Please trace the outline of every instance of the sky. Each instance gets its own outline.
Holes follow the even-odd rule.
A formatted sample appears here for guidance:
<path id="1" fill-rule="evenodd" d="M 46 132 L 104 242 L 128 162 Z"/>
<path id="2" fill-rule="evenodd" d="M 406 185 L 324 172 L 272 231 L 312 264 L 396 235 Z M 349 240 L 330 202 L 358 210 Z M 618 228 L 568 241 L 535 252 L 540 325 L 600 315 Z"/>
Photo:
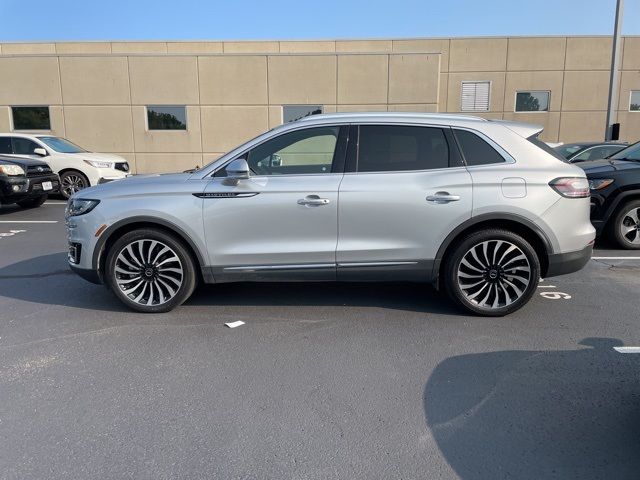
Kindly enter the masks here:
<path id="1" fill-rule="evenodd" d="M 171 0 L 0 0 L 0 41 L 141 40 L 237 40 L 386 38 L 527 35 L 607 35 L 613 32 L 615 0 L 331 0 Z M 625 0 L 623 34 L 640 36 L 640 0 Z"/>

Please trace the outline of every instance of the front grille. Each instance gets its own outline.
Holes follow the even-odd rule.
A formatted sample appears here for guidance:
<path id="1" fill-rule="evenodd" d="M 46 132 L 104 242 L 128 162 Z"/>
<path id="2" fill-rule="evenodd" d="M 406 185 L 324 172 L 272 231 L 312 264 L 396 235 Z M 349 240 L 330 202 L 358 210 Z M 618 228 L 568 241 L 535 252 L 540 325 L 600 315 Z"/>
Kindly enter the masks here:
<path id="1" fill-rule="evenodd" d="M 125 172 L 128 172 L 129 170 L 129 164 L 126 162 L 122 162 L 118 163 L 115 163 L 114 167 L 117 171 L 118 170 Z"/>
<path id="2" fill-rule="evenodd" d="M 48 174 L 52 174 L 52 169 L 48 166 L 28 166 L 27 169 L 26 173 L 27 177 L 33 177 L 46 175 Z"/>

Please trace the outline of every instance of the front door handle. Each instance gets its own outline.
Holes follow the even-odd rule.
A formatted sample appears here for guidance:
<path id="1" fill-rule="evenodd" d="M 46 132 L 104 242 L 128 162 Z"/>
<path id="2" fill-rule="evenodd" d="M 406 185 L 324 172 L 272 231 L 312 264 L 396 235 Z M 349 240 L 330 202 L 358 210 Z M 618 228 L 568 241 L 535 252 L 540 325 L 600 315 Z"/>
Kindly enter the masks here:
<path id="1" fill-rule="evenodd" d="M 435 195 L 430 195 L 426 197 L 427 202 L 438 204 L 444 204 L 455 201 L 459 201 L 461 197 L 458 195 L 452 195 L 447 192 L 440 191 L 433 194 Z"/>
<path id="2" fill-rule="evenodd" d="M 298 205 L 309 206 L 320 206 L 329 204 L 330 200 L 325 198 L 321 198 L 317 195 L 309 195 L 304 198 L 297 201 Z"/>

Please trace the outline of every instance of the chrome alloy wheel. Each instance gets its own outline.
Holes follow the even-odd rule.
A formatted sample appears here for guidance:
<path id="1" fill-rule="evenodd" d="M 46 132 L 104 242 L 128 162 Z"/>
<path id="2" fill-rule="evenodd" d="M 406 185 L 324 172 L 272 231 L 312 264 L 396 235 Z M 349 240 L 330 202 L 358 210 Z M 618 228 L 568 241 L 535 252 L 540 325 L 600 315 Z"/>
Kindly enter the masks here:
<path id="1" fill-rule="evenodd" d="M 142 239 L 130 243 L 120 251 L 115 261 L 114 275 L 116 284 L 125 295 L 132 301 L 141 305 L 151 306 L 164 304 L 173 298 L 178 292 L 184 280 L 183 266 L 175 251 L 160 241 L 147 239 Z"/>
<path id="2" fill-rule="evenodd" d="M 497 309 L 510 305 L 523 296 L 531 281 L 531 266 L 524 252 L 517 246 L 510 242 L 502 240 L 490 240 L 479 243 L 468 250 L 462 258 L 458 267 L 457 280 L 459 288 L 468 301 L 480 307 L 487 309 Z"/>
<path id="3" fill-rule="evenodd" d="M 69 197 L 75 193 L 87 187 L 86 186 L 83 178 L 78 175 L 74 174 L 69 174 L 62 177 L 61 183 L 61 187 L 64 194 Z"/>
<path id="4" fill-rule="evenodd" d="M 620 224 L 620 233 L 622 237 L 632 244 L 636 245 L 640 244 L 640 222 L 639 218 L 640 208 L 635 207 L 625 213 Z"/>

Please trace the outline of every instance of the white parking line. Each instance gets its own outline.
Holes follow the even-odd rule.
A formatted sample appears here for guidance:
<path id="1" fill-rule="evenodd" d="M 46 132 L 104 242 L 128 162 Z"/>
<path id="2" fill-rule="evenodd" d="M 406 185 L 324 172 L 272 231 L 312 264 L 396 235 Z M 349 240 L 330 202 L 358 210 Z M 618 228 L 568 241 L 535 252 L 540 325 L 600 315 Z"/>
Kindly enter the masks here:
<path id="1" fill-rule="evenodd" d="M 0 223 L 12 224 L 15 223 L 23 223 L 44 224 L 51 224 L 60 223 L 57 221 L 28 221 L 20 220 L 4 221 L 3 219 Z"/>
<path id="2" fill-rule="evenodd" d="M 640 257 L 624 257 L 620 256 L 622 257 L 591 257 L 591 259 L 596 260 L 640 260 Z"/>
<path id="3" fill-rule="evenodd" d="M 622 346 L 624 347 L 613 347 L 617 352 L 622 353 L 640 353 L 640 347 L 626 346 Z"/>

